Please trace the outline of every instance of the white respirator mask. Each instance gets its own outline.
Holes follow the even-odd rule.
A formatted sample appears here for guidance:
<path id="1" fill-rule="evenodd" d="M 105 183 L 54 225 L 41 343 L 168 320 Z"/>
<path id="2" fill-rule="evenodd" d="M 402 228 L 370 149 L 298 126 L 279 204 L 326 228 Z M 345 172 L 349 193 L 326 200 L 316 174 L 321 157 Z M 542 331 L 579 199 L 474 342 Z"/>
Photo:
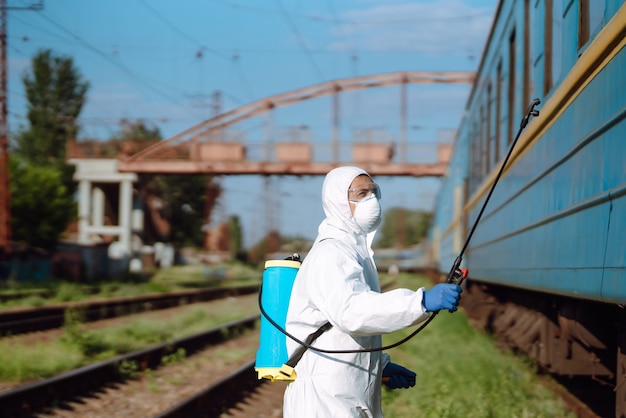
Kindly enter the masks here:
<path id="1" fill-rule="evenodd" d="M 376 195 L 372 194 L 370 196 L 358 202 L 353 202 L 356 206 L 354 210 L 353 219 L 359 226 L 363 232 L 367 234 L 375 230 L 380 224 L 382 219 L 381 214 L 381 208 L 380 203 Z"/>

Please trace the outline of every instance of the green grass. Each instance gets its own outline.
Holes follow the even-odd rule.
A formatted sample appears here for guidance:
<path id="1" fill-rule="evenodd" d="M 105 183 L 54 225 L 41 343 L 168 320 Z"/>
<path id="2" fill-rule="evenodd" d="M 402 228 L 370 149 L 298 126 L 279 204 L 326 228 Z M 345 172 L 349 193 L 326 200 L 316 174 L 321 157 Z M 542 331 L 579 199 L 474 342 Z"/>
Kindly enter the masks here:
<path id="1" fill-rule="evenodd" d="M 532 363 L 496 348 L 492 338 L 474 329 L 462 311 L 453 314 L 443 311 L 420 333 L 408 342 L 388 352 L 393 361 L 415 371 L 417 375 L 416 386 L 410 389 L 391 390 L 383 389 L 383 410 L 387 418 L 422 417 L 428 418 L 459 417 L 469 418 L 550 417 L 575 417 L 568 413 L 562 401 L 536 379 Z M 69 319 L 62 338 L 39 346 L 19 345 L 13 340 L 0 340 L 0 358 L 11 360 L 0 362 L 0 380 L 21 382 L 49 377 L 93 362 L 198 332 L 231 320 L 258 313 L 256 302 L 238 303 L 233 300 L 215 301 L 217 314 L 192 306 L 187 307 L 172 320 L 130 320 L 121 325 L 101 330 L 84 331 L 80 322 L 80 313 Z M 149 286 L 166 288 L 185 287 L 195 281 L 204 280 L 201 266 L 178 266 L 158 272 Z M 381 275 L 381 282 L 414 289 L 423 286 L 429 288 L 433 285 L 425 278 L 406 274 L 395 276 Z M 243 267 L 241 271 L 219 282 L 228 283 L 242 277 L 241 281 L 260 282 L 260 273 Z M 117 295 L 138 291 L 135 285 L 118 283 L 103 291 Z M 386 345 L 397 342 L 416 328 L 384 336 L 383 340 Z"/>
<path id="2" fill-rule="evenodd" d="M 232 287 L 254 285 L 260 285 L 262 272 L 252 267 L 239 263 L 233 263 L 215 267 L 211 267 L 201 264 L 179 265 L 168 268 L 158 269 L 149 280 L 108 281 L 92 282 L 85 284 L 55 280 L 32 282 L 24 282 L 8 281 L 0 282 L 0 294 L 8 294 L 23 293 L 25 297 L 0 303 L 0 309 L 22 306 L 29 307 L 39 307 L 54 303 L 80 301 L 95 298 L 130 297 L 151 293 L 162 293 L 179 290 L 218 287 Z"/>
<path id="3" fill-rule="evenodd" d="M 488 417 L 573 417 L 577 415 L 568 412 L 560 399 L 538 381 L 534 374 L 534 367 L 530 362 L 498 349 L 490 336 L 484 334 L 471 327 L 462 311 L 452 314 L 444 310 L 427 327 L 408 342 L 389 351 L 393 362 L 403 365 L 417 373 L 416 386 L 410 389 L 392 390 L 383 389 L 383 410 L 387 418 L 402 417 L 466 417 Z M 429 289 L 432 285 L 425 278 L 415 279 L 415 276 L 402 275 L 397 279 L 398 287 L 417 288 L 423 286 Z M 383 343 L 388 345 L 402 339 L 416 328 L 384 336 Z"/>
<path id="4" fill-rule="evenodd" d="M 194 264 L 179 266 L 174 266 L 170 268 L 158 270 L 152 278 L 150 283 L 159 284 L 169 287 L 174 286 L 178 288 L 193 288 L 233 286 L 243 286 L 256 284 L 260 284 L 263 272 L 253 267 L 240 263 L 230 263 L 217 266 L 208 266 L 200 264 Z"/>
<path id="5" fill-rule="evenodd" d="M 235 297 L 213 302 L 210 306 L 191 305 L 180 309 L 180 313 L 167 320 L 160 319 L 130 318 L 119 325 L 97 330 L 85 330 L 80 321 L 80 312 L 70 311 L 66 316 L 66 324 L 62 337 L 42 344 L 23 344 L 17 339 L 0 339 L 0 358 L 11 360 L 0 362 L 0 380 L 12 382 L 21 382 L 45 378 L 101 360 L 186 336 L 195 334 L 224 323 L 260 313 L 254 298 L 249 298 L 249 302 L 243 303 Z"/>

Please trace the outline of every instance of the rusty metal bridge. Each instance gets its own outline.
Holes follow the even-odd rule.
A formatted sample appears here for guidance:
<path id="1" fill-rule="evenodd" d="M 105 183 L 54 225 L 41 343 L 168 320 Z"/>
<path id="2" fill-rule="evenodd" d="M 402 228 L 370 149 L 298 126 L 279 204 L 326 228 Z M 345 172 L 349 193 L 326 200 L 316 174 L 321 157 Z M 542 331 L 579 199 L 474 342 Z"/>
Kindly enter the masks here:
<path id="1" fill-rule="evenodd" d="M 214 117 L 189 128 L 175 136 L 138 151 L 131 149 L 121 156 L 118 165 L 119 172 L 174 174 L 204 173 L 217 175 L 238 174 L 283 175 L 323 175 L 334 167 L 348 163 L 359 165 L 373 175 L 425 177 L 430 176 L 444 176 L 453 144 L 449 143 L 421 144 L 415 158 L 409 158 L 410 150 L 407 144 L 407 84 L 471 84 L 474 80 L 474 72 L 399 72 L 378 75 L 358 77 L 332 81 L 265 98 Z M 326 143 L 314 142 L 300 136 L 276 140 L 270 137 L 262 143 L 247 143 L 229 139 L 225 133 L 229 127 L 250 118 L 273 111 L 278 108 L 317 98 L 332 95 L 333 118 L 332 139 Z M 401 86 L 399 121 L 400 133 L 397 143 L 384 138 L 374 142 L 371 138 L 350 143 L 340 140 L 340 94 L 344 92 L 394 85 Z"/>
<path id="2" fill-rule="evenodd" d="M 332 81 L 265 98 L 225 113 L 221 113 L 166 140 L 146 142 L 128 141 L 118 153 L 104 157 L 97 152 L 89 152 L 87 145 L 92 145 L 96 151 L 104 145 L 98 141 L 78 143 L 73 141 L 68 144 L 67 159 L 77 167 L 74 177 L 80 186 L 78 242 L 86 245 L 101 235 L 117 236 L 120 247 L 128 251 L 133 231 L 131 215 L 133 204 L 133 185 L 139 173 L 162 174 L 206 174 L 208 185 L 216 175 L 245 175 L 264 176 L 266 224 L 268 228 L 274 229 L 277 203 L 270 200 L 274 193 L 269 193 L 273 176 L 322 176 L 335 167 L 342 165 L 358 165 L 373 176 L 422 177 L 440 177 L 445 176 L 454 141 L 407 142 L 408 88 L 409 84 L 472 84 L 475 74 L 464 72 L 401 72 Z M 396 140 L 386 132 L 368 130 L 348 140 L 340 137 L 341 128 L 340 99 L 342 93 L 389 86 L 400 86 L 400 101 Z M 313 140 L 310 132 L 301 126 L 291 130 L 285 135 L 276 134 L 272 123 L 276 109 L 323 97 L 331 97 L 332 117 L 327 141 Z M 111 215 L 119 221 L 117 225 L 104 225 L 104 208 L 107 201 L 118 202 L 117 214 Z M 264 121 L 264 129 L 247 130 L 252 119 L 260 115 Z M 210 224 L 213 204 L 207 204 L 205 211 L 206 225 Z M 211 187 L 206 186 L 207 202 L 215 200 Z M 117 190 L 117 197 L 105 196 L 108 189 Z M 104 187 L 105 184 L 116 184 L 120 187 Z M 259 130 L 266 135 L 259 138 Z"/>

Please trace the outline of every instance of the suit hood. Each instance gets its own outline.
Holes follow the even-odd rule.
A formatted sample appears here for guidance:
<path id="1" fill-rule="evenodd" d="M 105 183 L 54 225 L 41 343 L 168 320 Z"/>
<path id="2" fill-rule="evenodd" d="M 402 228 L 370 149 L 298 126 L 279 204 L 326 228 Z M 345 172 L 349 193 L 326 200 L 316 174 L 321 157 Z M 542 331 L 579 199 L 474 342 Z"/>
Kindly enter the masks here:
<path id="1" fill-rule="evenodd" d="M 353 219 L 347 196 L 349 187 L 354 179 L 360 175 L 366 175 L 370 177 L 366 171 L 358 167 L 350 166 L 345 166 L 336 168 L 328 172 L 324 180 L 322 188 L 322 199 L 323 209 L 326 217 L 319 226 L 317 241 L 328 238 L 348 239 L 354 243 L 362 242 L 366 238 L 369 247 L 376 231 L 366 235 L 361 230 L 357 223 Z"/>

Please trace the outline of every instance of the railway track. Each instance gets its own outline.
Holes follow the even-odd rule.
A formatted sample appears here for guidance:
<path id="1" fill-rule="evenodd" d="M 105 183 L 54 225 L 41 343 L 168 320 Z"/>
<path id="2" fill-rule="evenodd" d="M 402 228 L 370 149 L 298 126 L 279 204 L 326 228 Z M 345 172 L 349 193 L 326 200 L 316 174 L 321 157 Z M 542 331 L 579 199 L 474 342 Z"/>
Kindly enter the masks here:
<path id="1" fill-rule="evenodd" d="M 137 385 L 123 390 L 129 380 L 121 370 L 125 364 L 135 364 L 139 372 L 159 369 L 161 360 L 182 347 L 188 356 L 205 349 L 209 345 L 219 345 L 244 329 L 253 329 L 259 317 L 255 315 L 244 320 L 223 325 L 201 334 L 153 347 L 86 367 L 51 379 L 0 393 L 0 417 L 16 418 L 23 417 L 51 418 L 64 417 L 122 417 L 127 418 L 144 417 L 222 417 L 282 417 L 282 397 L 286 384 L 257 379 L 253 361 L 208 373 L 215 375 L 203 381 L 183 396 L 153 407 L 149 413 L 131 415 L 118 400 L 127 397 L 124 392 L 133 394 L 137 389 Z M 607 416 L 594 413 L 581 396 L 577 396 L 562 382 L 562 386 L 557 385 L 553 388 L 580 418 Z M 91 402 L 109 406 L 108 414 L 94 415 L 85 413 L 78 407 Z M 109 400 L 105 401 L 105 392 L 118 393 Z M 233 347 L 238 347 L 244 344 L 237 341 Z M 185 363 L 194 361 L 190 356 Z"/>
<path id="2" fill-rule="evenodd" d="M 283 396 L 287 383 L 283 382 L 270 382 L 266 380 L 258 380 L 254 365 L 254 359 L 238 369 L 201 391 L 155 416 L 155 418 L 249 418 L 254 417 L 258 418 L 281 417 Z M 580 418 L 600 418 L 607 415 L 598 415 L 585 400 L 577 396 L 572 392 L 581 391 L 581 387 L 574 388 L 567 385 L 561 385 L 545 376 L 538 377 L 564 400 L 570 410 Z"/>
<path id="3" fill-rule="evenodd" d="M 128 377 L 123 370 L 131 365 L 133 370 L 145 370 L 158 368 L 164 358 L 182 349 L 187 356 L 202 350 L 208 346 L 222 343 L 240 334 L 244 331 L 256 328 L 259 318 L 258 314 L 244 319 L 228 323 L 198 334 L 155 346 L 78 369 L 55 377 L 0 393 L 0 417 L 14 418 L 25 417 L 33 417 L 39 411 L 57 405 L 61 405 L 79 397 L 86 396 L 100 390 L 104 387 L 124 381 Z"/>
<path id="4" fill-rule="evenodd" d="M 195 395 L 159 414 L 154 418 L 212 418 L 219 417 L 223 418 L 282 417 L 282 399 L 287 383 L 283 382 L 271 382 L 267 380 L 259 380 L 254 369 L 254 359 L 239 368 Z"/>
<path id="5" fill-rule="evenodd" d="M 147 311 L 164 309 L 199 302 L 203 302 L 227 297 L 255 293 L 260 289 L 258 285 L 241 287 L 225 288 L 215 288 L 172 292 L 161 294 L 153 294 L 93 301 L 57 304 L 38 308 L 19 308 L 0 311 L 0 336 L 21 334 L 31 332 L 48 330 L 60 327 L 64 325 L 66 310 L 71 309 L 81 312 L 81 319 L 85 322 L 95 321 Z"/>

